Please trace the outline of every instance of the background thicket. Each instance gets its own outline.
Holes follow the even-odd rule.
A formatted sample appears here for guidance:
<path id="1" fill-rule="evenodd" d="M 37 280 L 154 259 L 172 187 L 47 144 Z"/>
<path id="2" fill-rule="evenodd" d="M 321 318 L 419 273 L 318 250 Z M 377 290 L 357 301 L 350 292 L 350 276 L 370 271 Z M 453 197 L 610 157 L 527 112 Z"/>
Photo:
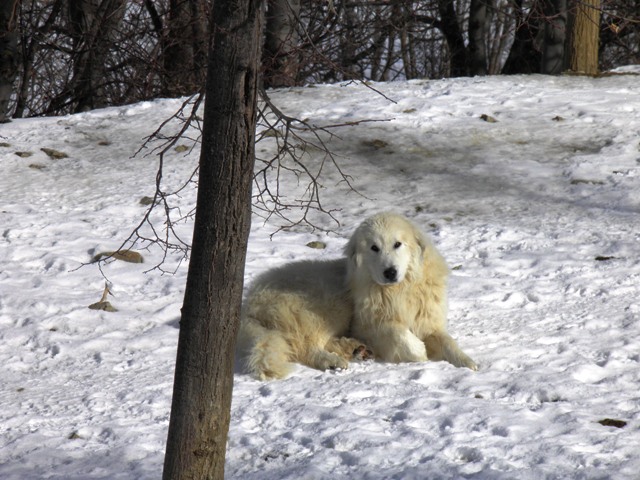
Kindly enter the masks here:
<path id="1" fill-rule="evenodd" d="M 274 87 L 366 79 L 378 81 L 508 73 L 556 73 L 572 70 L 593 74 L 616 66 L 640 62 L 640 2 L 630 0 L 268 0 L 262 67 L 264 86 Z M 189 95 L 204 88 L 211 2 L 204 0 L 5 0 L 0 8 L 0 113 L 5 118 L 72 113 L 108 105 L 120 105 L 158 97 Z"/>

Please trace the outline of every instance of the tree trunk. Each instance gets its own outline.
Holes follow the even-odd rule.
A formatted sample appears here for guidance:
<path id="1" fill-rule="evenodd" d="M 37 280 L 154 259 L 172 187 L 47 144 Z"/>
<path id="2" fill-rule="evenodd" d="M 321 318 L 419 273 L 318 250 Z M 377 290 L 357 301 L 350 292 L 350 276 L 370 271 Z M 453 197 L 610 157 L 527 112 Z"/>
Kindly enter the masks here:
<path id="1" fill-rule="evenodd" d="M 454 6 L 454 0 L 438 0 L 438 6 L 441 19 L 440 25 L 449 49 L 450 65 L 450 76 L 455 77 L 464 76 L 468 75 L 467 54 L 463 36 L 457 18 Z"/>
<path id="2" fill-rule="evenodd" d="M 566 69 L 565 54 L 565 48 L 567 17 L 567 0 L 543 0 L 544 26 L 544 38 L 541 69 L 542 73 L 552 75 L 561 73 Z"/>
<path id="3" fill-rule="evenodd" d="M 570 69 L 574 72 L 590 75 L 596 75 L 598 72 L 598 63 L 599 41 L 601 10 L 601 0 L 581 0 L 577 2 L 575 14 L 572 24 L 572 31 L 570 45 Z"/>
<path id="4" fill-rule="evenodd" d="M 107 69 L 106 64 L 110 50 L 115 40 L 115 33 L 124 15 L 125 9 L 125 0 L 76 0 L 69 3 L 69 17 L 74 49 L 72 89 L 72 100 L 75 104 L 74 112 L 79 112 L 104 107 L 109 104 L 105 90 L 105 83 Z"/>
<path id="5" fill-rule="evenodd" d="M 343 79 L 348 80 L 348 79 L 359 78 L 358 67 L 356 58 L 358 45 L 357 38 L 358 17 L 356 12 L 357 8 L 356 4 L 351 4 L 344 2 L 343 7 L 343 18 L 342 16 L 343 27 L 339 34 L 339 62 Z"/>
<path id="6" fill-rule="evenodd" d="M 207 34 L 208 30 L 205 3 L 201 0 L 171 0 L 169 7 L 169 19 L 166 34 L 163 40 L 163 64 L 164 68 L 163 83 L 164 94 L 170 97 L 176 97 L 192 94 L 201 90 L 205 82 L 206 64 Z"/>
<path id="7" fill-rule="evenodd" d="M 17 46 L 18 36 L 16 29 L 18 0 L 4 0 L 0 6 L 0 123 L 8 121 L 9 115 L 8 107 L 13 91 L 13 85 L 18 73 L 18 50 Z"/>
<path id="8" fill-rule="evenodd" d="M 296 85 L 299 63 L 299 40 L 298 27 L 300 12 L 300 0 L 269 0 L 266 21 L 265 44 L 263 63 L 264 71 L 263 80 L 265 88 L 272 88 L 292 86 Z"/>
<path id="9" fill-rule="evenodd" d="M 193 242 L 181 319 L 172 407 L 163 476 L 164 480 L 185 479 L 223 479 L 233 380 L 234 351 L 241 306 L 245 257 L 251 217 L 251 189 L 254 161 L 254 141 L 257 109 L 256 100 L 262 33 L 263 4 L 260 0 L 213 0 L 211 21 L 212 32 L 207 77 L 203 138 L 199 171 L 199 184 Z"/>
<path id="10" fill-rule="evenodd" d="M 516 25 L 515 36 L 508 57 L 502 70 L 502 74 L 522 74 L 541 73 L 542 58 L 540 49 L 536 43 L 536 39 L 540 30 L 539 20 L 534 10 L 528 12 L 525 17 L 522 0 L 516 0 L 515 8 Z"/>
<path id="11" fill-rule="evenodd" d="M 487 3 L 491 0 L 471 0 L 470 6 L 469 23 L 469 73 L 472 75 L 485 75 L 488 73 L 487 68 L 488 63 L 486 42 L 487 32 L 487 11 L 488 7 Z"/>

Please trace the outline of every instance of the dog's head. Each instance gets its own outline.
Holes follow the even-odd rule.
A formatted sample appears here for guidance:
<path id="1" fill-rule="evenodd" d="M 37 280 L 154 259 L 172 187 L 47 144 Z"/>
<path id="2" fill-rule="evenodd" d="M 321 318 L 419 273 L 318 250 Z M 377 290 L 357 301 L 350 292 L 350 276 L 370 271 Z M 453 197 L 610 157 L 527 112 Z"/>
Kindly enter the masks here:
<path id="1" fill-rule="evenodd" d="M 400 215 L 384 212 L 373 216 L 364 221 L 355 231 L 345 249 L 345 253 L 349 259 L 349 266 L 350 276 L 361 274 L 368 275 L 376 284 L 384 286 L 397 284 L 403 281 L 408 272 L 417 269 L 422 260 L 422 255 L 428 241 L 419 230 L 408 220 Z"/>

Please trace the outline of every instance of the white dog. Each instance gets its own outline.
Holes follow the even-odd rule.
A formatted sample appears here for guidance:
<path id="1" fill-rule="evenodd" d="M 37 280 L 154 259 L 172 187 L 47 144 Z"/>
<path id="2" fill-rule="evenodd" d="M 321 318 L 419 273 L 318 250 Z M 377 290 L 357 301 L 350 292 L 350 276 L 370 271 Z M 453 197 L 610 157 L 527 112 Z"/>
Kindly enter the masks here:
<path id="1" fill-rule="evenodd" d="M 444 359 L 457 366 L 463 366 L 476 370 L 476 364 L 462 352 L 446 330 L 446 282 L 448 270 L 444 260 L 421 232 L 404 217 L 389 213 L 382 213 L 369 218 L 356 229 L 345 250 L 348 258 L 325 262 L 296 262 L 264 273 L 253 283 L 244 306 L 239 345 L 247 350 L 247 367 L 259 379 L 282 378 L 288 374 L 294 361 L 318 369 L 346 368 L 351 357 L 366 358 L 372 353 L 384 361 L 397 362 L 420 361 Z"/>
<path id="2" fill-rule="evenodd" d="M 477 370 L 477 365 L 460 349 L 455 341 L 447 332 L 447 286 L 448 268 L 443 258 L 424 234 L 406 218 L 396 214 L 382 213 L 367 219 L 355 231 L 346 248 L 348 260 L 348 286 L 354 309 L 354 316 L 351 327 L 351 334 L 372 348 L 374 355 L 384 361 L 393 362 L 407 362 L 433 360 L 445 360 L 456 366 Z"/>

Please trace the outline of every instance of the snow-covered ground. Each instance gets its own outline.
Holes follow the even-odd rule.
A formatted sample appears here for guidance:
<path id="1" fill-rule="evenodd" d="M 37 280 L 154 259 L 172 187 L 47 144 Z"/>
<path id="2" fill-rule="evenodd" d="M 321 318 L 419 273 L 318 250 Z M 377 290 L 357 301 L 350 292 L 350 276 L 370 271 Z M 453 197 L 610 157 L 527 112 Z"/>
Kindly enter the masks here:
<path id="1" fill-rule="evenodd" d="M 337 257 L 360 218 L 389 208 L 409 216 L 430 234 L 452 268 L 450 287 L 450 331 L 481 368 L 477 373 L 442 363 L 409 364 L 355 363 L 346 371 L 321 372 L 299 367 L 289 379 L 266 383 L 236 373 L 226 472 L 228 479 L 637 479 L 640 471 L 640 82 L 638 75 L 615 75 L 602 78 L 527 76 L 450 79 L 373 85 L 388 99 L 361 85 L 320 86 L 272 92 L 273 99 L 286 113 L 319 125 L 378 120 L 338 128 L 328 144 L 359 193 L 351 192 L 334 169 L 327 168 L 322 179 L 324 206 L 338 209 L 339 227 L 321 218 L 331 235 L 297 228 L 271 236 L 279 224 L 254 217 L 246 270 L 247 282 L 264 269 L 295 259 Z M 110 262 L 102 268 L 112 285 L 114 313 L 87 309 L 103 295 L 104 279 L 97 264 L 81 266 L 98 253 L 118 248 L 147 210 L 139 200 L 153 194 L 157 159 L 149 147 L 134 157 L 146 137 L 179 107 L 180 100 L 164 100 L 64 117 L 19 120 L 0 126 L 0 479 L 157 479 L 161 476 L 186 265 L 171 253 L 165 264 L 174 276 L 152 269 L 164 256 L 160 248 L 141 249 L 145 263 Z M 166 154 L 166 185 L 179 185 L 191 172 L 199 157 L 196 149 Z M 186 190 L 177 202 L 185 212 L 194 203 L 195 191 Z M 258 144 L 259 155 L 266 157 L 275 146 L 274 137 Z M 292 197 L 298 188 L 293 178 L 284 178 L 281 189 Z M 69 156 L 53 160 L 40 148 L 53 148 Z M 312 239 L 327 243 L 324 251 L 306 247 Z M 177 227 L 189 239 L 190 223 Z M 322 154 L 308 148 L 310 161 Z M 161 228 L 161 212 L 153 214 Z"/>

